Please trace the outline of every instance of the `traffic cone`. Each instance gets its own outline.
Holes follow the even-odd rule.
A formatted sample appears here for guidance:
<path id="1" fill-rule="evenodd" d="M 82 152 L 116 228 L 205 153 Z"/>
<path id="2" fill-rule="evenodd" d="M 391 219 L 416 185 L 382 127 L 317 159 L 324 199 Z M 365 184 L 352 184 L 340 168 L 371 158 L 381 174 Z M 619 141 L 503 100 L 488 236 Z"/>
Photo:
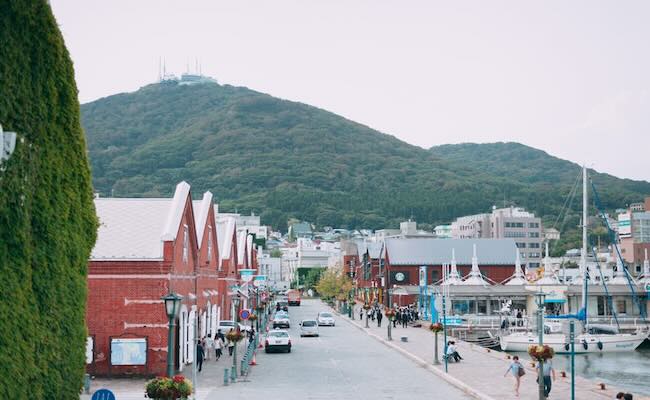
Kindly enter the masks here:
<path id="1" fill-rule="evenodd" d="M 257 365 L 256 360 L 256 352 L 254 352 L 253 357 L 250 363 L 248 364 L 252 366 Z"/>

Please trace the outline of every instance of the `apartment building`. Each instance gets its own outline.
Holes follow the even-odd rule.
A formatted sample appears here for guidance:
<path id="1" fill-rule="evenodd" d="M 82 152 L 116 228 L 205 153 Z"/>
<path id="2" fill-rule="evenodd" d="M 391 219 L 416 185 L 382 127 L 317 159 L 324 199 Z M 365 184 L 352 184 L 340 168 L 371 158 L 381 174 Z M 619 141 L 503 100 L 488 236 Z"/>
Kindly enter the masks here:
<path id="1" fill-rule="evenodd" d="M 457 218 L 451 225 L 452 238 L 461 239 L 492 238 L 496 239 L 507 238 L 514 239 L 520 252 L 522 264 L 530 269 L 540 267 L 543 256 L 543 247 L 544 233 L 541 219 L 519 207 L 510 207 L 498 209 L 493 207 L 492 212 L 461 217 Z"/>

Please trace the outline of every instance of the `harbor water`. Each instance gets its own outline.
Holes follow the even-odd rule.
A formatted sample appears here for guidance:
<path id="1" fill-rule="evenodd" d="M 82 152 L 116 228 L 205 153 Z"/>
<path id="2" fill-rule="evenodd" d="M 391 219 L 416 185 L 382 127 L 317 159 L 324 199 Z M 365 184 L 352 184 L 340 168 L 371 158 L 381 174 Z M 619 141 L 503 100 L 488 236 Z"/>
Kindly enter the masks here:
<path id="1" fill-rule="evenodd" d="M 575 375 L 594 380 L 598 383 L 602 382 L 630 392 L 650 396 L 650 343 L 647 339 L 636 351 L 617 353 L 599 353 L 579 354 L 575 355 Z M 556 354 L 552 361 L 556 372 L 565 371 L 570 375 L 570 355 L 562 354 Z M 522 360 L 530 359 L 527 353 L 511 353 L 519 355 Z"/>

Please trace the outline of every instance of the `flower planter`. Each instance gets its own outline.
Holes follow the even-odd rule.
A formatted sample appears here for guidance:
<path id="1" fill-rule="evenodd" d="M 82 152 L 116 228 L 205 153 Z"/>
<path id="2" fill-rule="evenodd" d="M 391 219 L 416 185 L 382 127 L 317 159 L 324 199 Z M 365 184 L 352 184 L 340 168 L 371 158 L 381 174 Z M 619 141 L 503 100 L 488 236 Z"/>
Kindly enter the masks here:
<path id="1" fill-rule="evenodd" d="M 146 397 L 150 399 L 165 400 L 184 400 L 188 399 L 192 392 L 192 383 L 182 375 L 176 375 L 172 378 L 166 377 L 157 377 L 147 382 L 145 388 Z"/>

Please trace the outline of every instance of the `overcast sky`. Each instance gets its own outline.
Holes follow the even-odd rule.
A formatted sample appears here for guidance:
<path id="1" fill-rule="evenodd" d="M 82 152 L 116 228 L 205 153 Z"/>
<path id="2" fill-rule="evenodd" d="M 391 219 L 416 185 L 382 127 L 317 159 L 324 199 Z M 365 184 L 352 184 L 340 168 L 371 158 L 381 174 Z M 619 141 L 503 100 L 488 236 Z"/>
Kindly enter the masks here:
<path id="1" fill-rule="evenodd" d="M 73 60 L 82 103 L 120 92 L 133 91 L 158 79 L 159 57 L 165 57 L 168 72 L 180 74 L 200 60 L 203 72 L 223 83 L 247 87 L 282 98 L 308 103 L 331 111 L 424 148 L 444 143 L 517 141 L 621 177 L 650 180 L 650 1 L 430 1 L 276 0 L 270 1 L 50 0 Z"/>

